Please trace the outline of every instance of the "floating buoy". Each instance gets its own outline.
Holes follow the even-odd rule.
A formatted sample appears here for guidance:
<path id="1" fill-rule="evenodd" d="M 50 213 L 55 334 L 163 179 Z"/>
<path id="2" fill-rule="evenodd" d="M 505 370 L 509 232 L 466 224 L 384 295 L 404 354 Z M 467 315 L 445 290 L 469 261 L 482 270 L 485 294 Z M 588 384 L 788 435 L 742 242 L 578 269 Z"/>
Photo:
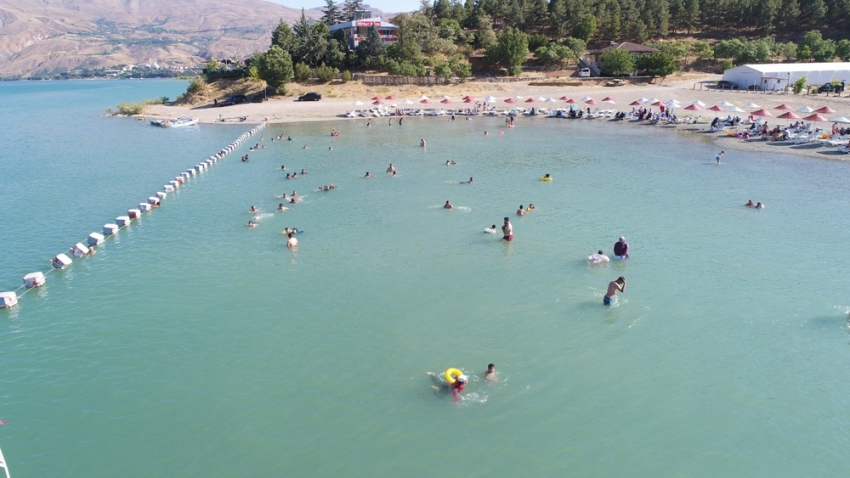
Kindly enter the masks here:
<path id="1" fill-rule="evenodd" d="M 129 216 L 118 216 L 116 219 L 116 224 L 120 227 L 124 227 L 130 224 L 131 220 Z"/>
<path id="2" fill-rule="evenodd" d="M 159 191 L 155 193 L 156 197 L 160 199 L 161 200 L 165 198 L 166 198 L 167 194 L 165 192 Z"/>
<path id="3" fill-rule="evenodd" d="M 103 227 L 103 235 L 105 236 L 112 235 L 117 233 L 120 227 L 116 224 L 105 224 Z"/>
<path id="4" fill-rule="evenodd" d="M 8 308 L 17 305 L 18 302 L 16 292 L 2 292 L 0 295 L 0 308 Z"/>
<path id="5" fill-rule="evenodd" d="M 28 274 L 23 277 L 23 282 L 26 288 L 32 288 L 41 286 L 45 284 L 45 275 L 41 272 L 34 272 Z"/>
<path id="6" fill-rule="evenodd" d="M 175 181 L 180 185 L 184 184 L 185 180 L 186 179 L 182 176 L 177 176 L 179 177 L 175 177 Z"/>
<path id="7" fill-rule="evenodd" d="M 128 214 L 131 219 L 136 219 L 140 217 L 141 213 L 140 209 L 128 209 Z"/>
<path id="8" fill-rule="evenodd" d="M 143 212 L 147 212 L 152 210 L 152 205 L 148 203 L 139 203 L 139 209 Z"/>
<path id="9" fill-rule="evenodd" d="M 191 168 L 187 170 L 186 173 L 190 175 L 190 176 L 194 176 L 196 174 L 196 170 L 193 168 Z"/>
<path id="10" fill-rule="evenodd" d="M 190 178 L 191 176 L 188 172 L 185 172 L 181 173 L 181 175 L 182 179 L 183 177 L 184 182 Z"/>
<path id="11" fill-rule="evenodd" d="M 99 245 L 103 243 L 105 239 L 103 235 L 95 232 L 93 232 L 88 236 L 87 243 L 90 245 Z"/>
<path id="12" fill-rule="evenodd" d="M 156 206 L 160 205 L 160 199 L 157 197 L 149 197 L 148 200 L 148 204 L 153 205 L 151 206 Z"/>
<path id="13" fill-rule="evenodd" d="M 51 262 L 52 266 L 57 269 L 64 269 L 72 264 L 72 260 L 68 256 L 64 254 L 57 254 Z"/>
<path id="14" fill-rule="evenodd" d="M 175 188 L 174 185 L 168 184 L 163 187 L 164 192 L 166 193 L 170 193 L 174 192 Z"/>
<path id="15" fill-rule="evenodd" d="M 81 243 L 77 243 L 77 244 L 69 250 L 75 257 L 83 257 L 89 253 L 89 248 Z"/>

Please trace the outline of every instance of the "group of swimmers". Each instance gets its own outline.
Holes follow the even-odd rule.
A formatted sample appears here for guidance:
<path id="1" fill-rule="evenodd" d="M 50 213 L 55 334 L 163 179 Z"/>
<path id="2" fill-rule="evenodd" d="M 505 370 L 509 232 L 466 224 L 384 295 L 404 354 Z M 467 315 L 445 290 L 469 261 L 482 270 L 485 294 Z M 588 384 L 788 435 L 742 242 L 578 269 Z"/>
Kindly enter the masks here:
<path id="1" fill-rule="evenodd" d="M 287 173 L 286 178 L 284 178 L 288 180 L 290 179 L 294 179 L 298 178 L 298 173 L 296 172 L 292 172 L 294 173 Z M 299 173 L 303 176 L 308 174 L 305 169 L 302 169 L 301 173 Z M 282 164 L 281 169 L 281 170 L 285 170 L 285 168 Z"/>
<path id="2" fill-rule="evenodd" d="M 745 207 L 760 209 L 764 208 L 764 203 L 763 205 L 760 201 L 754 204 L 752 200 L 748 200 L 748 201 L 745 205 Z"/>
<path id="3" fill-rule="evenodd" d="M 432 385 L 432 389 L 436 392 L 447 391 L 451 392 L 455 401 L 459 401 L 461 393 L 469 382 L 469 377 L 464 374 L 457 375 L 453 382 L 448 382 L 439 377 L 438 375 L 432 372 L 427 372 L 427 375 L 431 377 L 432 381 L 437 385 Z M 482 375 L 484 380 L 491 383 L 499 381 L 494 363 L 489 363 L 486 371 Z"/>
<path id="4" fill-rule="evenodd" d="M 615 280 L 610 282 L 602 303 L 606 306 L 611 306 L 614 302 L 617 292 L 624 293 L 626 286 L 626 278 L 622 276 Z M 614 258 L 622 260 L 629 258 L 629 245 L 625 238 L 621 236 L 614 245 Z M 598 264 L 606 264 L 611 260 L 601 249 L 597 252 L 588 256 L 588 262 L 593 265 Z"/>
<path id="5" fill-rule="evenodd" d="M 522 216 L 523 216 L 527 213 L 532 211 L 536 209 L 532 202 L 531 202 L 527 208 L 526 207 L 525 209 L 523 205 L 520 205 L 518 210 L 517 211 L 517 215 Z"/>

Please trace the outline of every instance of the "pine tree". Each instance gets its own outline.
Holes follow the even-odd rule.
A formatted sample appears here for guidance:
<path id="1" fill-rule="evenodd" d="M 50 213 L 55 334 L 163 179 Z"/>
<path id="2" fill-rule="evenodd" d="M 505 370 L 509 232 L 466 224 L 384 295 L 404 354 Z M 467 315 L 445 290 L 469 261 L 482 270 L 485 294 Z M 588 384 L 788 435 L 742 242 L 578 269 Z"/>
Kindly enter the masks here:
<path id="1" fill-rule="evenodd" d="M 363 9 L 363 0 L 345 0 L 343 10 L 343 17 L 346 21 L 350 21 L 354 20 L 355 16 L 355 12 Z"/>
<path id="2" fill-rule="evenodd" d="M 321 21 L 327 25 L 331 26 L 341 22 L 342 17 L 342 13 L 339 7 L 334 0 L 325 0 L 326 4 Z"/>
<path id="3" fill-rule="evenodd" d="M 549 16 L 550 34 L 558 39 L 566 37 L 568 32 L 566 17 L 566 0 L 551 0 L 549 6 Z"/>
<path id="4" fill-rule="evenodd" d="M 687 33 L 691 34 L 694 29 L 700 25 L 701 21 L 701 17 L 700 0 L 685 0 L 685 25 L 687 29 Z"/>
<path id="5" fill-rule="evenodd" d="M 792 30 L 797 28 L 798 23 L 798 19 L 800 15 L 800 7 L 799 0 L 784 0 L 781 9 L 778 25 L 784 30 Z"/>
<path id="6" fill-rule="evenodd" d="M 811 0 L 810 9 L 810 16 L 809 20 L 811 25 L 814 27 L 822 27 L 824 21 L 827 15 L 827 8 L 823 0 Z M 845 22 L 847 20 L 845 17 Z"/>
<path id="7" fill-rule="evenodd" d="M 281 19 L 278 25 L 272 34 L 272 39 L 271 46 L 278 46 L 287 53 L 291 53 L 295 44 L 295 37 L 291 27 L 286 22 Z"/>

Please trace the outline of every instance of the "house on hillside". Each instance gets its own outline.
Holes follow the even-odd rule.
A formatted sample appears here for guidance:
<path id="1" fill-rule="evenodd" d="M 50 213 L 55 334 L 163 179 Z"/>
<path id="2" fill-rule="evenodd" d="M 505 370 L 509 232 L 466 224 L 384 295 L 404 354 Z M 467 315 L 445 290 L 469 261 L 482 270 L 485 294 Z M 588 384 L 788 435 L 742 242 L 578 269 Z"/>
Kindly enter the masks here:
<path id="1" fill-rule="evenodd" d="M 381 17 L 371 17 L 373 18 L 358 19 L 333 25 L 329 28 L 331 35 L 340 30 L 342 31 L 348 40 L 350 49 L 356 48 L 360 41 L 365 40 L 371 27 L 376 26 L 385 46 L 397 42 L 397 26 L 385 21 L 382 21 Z"/>
<path id="2" fill-rule="evenodd" d="M 819 86 L 829 83 L 833 80 L 838 80 L 850 84 L 850 62 L 832 62 L 830 63 L 787 63 L 765 64 L 748 64 L 729 69 L 724 72 L 723 79 L 734 84 L 743 89 L 778 90 L 784 90 L 801 77 L 806 77 L 807 84 Z"/>
<path id="3" fill-rule="evenodd" d="M 610 46 L 601 49 L 591 50 L 587 51 L 587 58 L 586 63 L 589 63 L 591 69 L 596 75 L 601 70 L 602 62 L 601 58 L 604 53 L 616 49 L 623 49 L 629 52 L 635 60 L 640 56 L 649 55 L 660 52 L 660 50 L 650 47 L 630 42 L 617 43 L 612 41 Z"/>

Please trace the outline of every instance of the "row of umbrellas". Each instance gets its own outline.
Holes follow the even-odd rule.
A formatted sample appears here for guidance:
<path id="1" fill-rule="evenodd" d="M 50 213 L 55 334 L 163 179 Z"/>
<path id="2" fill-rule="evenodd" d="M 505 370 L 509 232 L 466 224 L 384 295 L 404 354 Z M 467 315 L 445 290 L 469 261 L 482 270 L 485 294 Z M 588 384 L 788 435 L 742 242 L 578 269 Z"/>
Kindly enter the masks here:
<path id="1" fill-rule="evenodd" d="M 776 117 L 783 119 L 803 119 L 809 121 L 850 123 L 850 119 L 844 116 L 831 119 L 826 118 L 823 114 L 829 114 L 837 112 L 828 106 L 816 109 L 806 106 L 796 109 L 796 112 L 805 113 L 815 113 L 804 117 L 796 114 L 791 106 L 782 104 L 773 109 L 788 111 Z M 520 96 L 505 98 L 504 103 L 512 104 L 520 102 L 531 103 L 537 102 L 554 103 L 564 101 L 568 104 L 575 104 L 581 102 L 590 105 L 596 105 L 600 103 L 615 104 L 614 98 L 608 96 L 599 101 L 587 96 L 578 101 L 563 95 L 558 99 L 541 97 L 524 99 Z M 722 112 L 746 112 L 741 108 L 753 109 L 750 114 L 759 117 L 773 117 L 771 112 L 751 102 L 742 107 L 738 107 L 732 103 L 723 101 L 706 109 L 711 111 Z M 683 107 L 675 98 L 664 103 L 656 98 L 649 99 L 641 97 L 630 103 L 629 106 L 641 106 L 647 104 L 654 106 L 663 106 L 669 109 L 677 109 Z M 698 100 L 684 107 L 687 111 L 700 111 L 707 105 Z M 383 99 L 377 96 L 371 99 L 373 105 L 383 105 L 385 100 L 396 100 L 391 94 Z M 428 104 L 432 102 L 427 96 L 423 95 L 418 98 L 420 104 Z M 444 96 L 438 101 L 444 105 L 453 102 L 449 96 Z M 471 96 L 465 96 L 461 99 L 463 103 L 472 103 L 476 100 Z M 494 103 L 498 101 L 494 96 L 488 96 L 482 102 L 487 103 Z M 416 104 L 407 98 L 402 104 L 409 105 Z M 355 100 L 354 105 L 359 106 L 365 103 Z"/>

